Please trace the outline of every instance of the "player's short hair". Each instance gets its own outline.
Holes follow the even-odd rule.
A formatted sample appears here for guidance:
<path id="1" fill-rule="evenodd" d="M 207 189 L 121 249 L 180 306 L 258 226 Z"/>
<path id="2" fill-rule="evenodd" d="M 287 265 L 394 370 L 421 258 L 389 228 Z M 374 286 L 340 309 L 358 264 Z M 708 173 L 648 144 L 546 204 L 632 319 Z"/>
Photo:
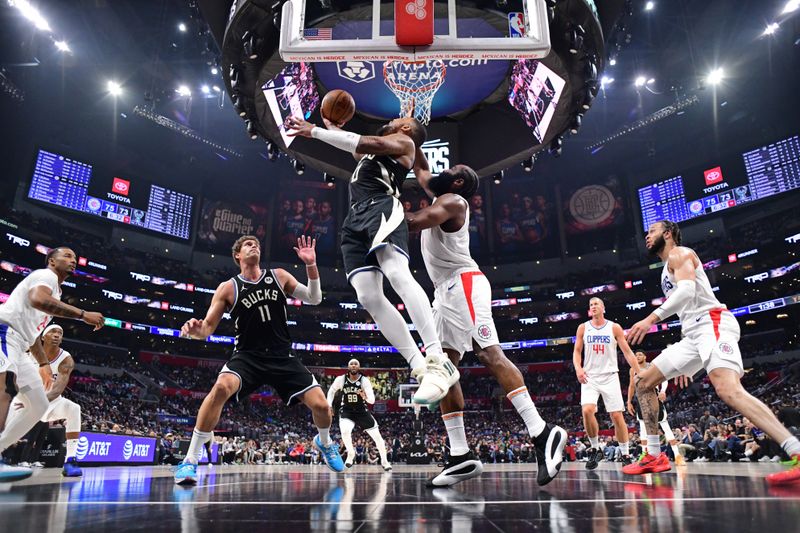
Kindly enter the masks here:
<path id="1" fill-rule="evenodd" d="M 251 235 L 243 235 L 237 239 L 234 243 L 232 247 L 232 258 L 235 264 L 240 265 L 236 258 L 236 254 L 240 252 L 243 244 L 248 240 L 252 240 L 260 244 L 258 237 Z"/>
<path id="2" fill-rule="evenodd" d="M 635 357 L 638 357 L 640 355 L 644 356 L 646 359 L 646 355 L 645 353 L 641 351 L 638 351 L 634 353 Z"/>
<path id="3" fill-rule="evenodd" d="M 678 225 L 674 222 L 665 219 L 660 221 L 665 232 L 670 232 L 676 245 L 680 246 L 682 243 L 682 237 L 680 229 Z"/>
<path id="4" fill-rule="evenodd" d="M 413 118 L 410 123 L 411 125 L 411 129 L 410 136 L 418 149 L 420 147 L 425 143 L 427 139 L 427 129 L 420 121 L 415 118 Z"/>
<path id="5" fill-rule="evenodd" d="M 63 247 L 56 247 L 51 249 L 47 252 L 46 257 L 45 265 L 49 267 L 50 260 L 56 256 L 59 253 L 65 249 L 67 248 Z"/>
<path id="6" fill-rule="evenodd" d="M 593 300 L 597 300 L 598 301 L 604 306 L 604 301 L 599 297 L 595 296 L 589 299 L 590 304 Z"/>
<path id="7" fill-rule="evenodd" d="M 457 193 L 466 199 L 470 199 L 477 192 L 479 184 L 479 178 L 474 169 L 466 165 L 458 165 L 450 170 L 455 176 L 456 178 L 461 177 L 464 181 L 464 187 Z"/>

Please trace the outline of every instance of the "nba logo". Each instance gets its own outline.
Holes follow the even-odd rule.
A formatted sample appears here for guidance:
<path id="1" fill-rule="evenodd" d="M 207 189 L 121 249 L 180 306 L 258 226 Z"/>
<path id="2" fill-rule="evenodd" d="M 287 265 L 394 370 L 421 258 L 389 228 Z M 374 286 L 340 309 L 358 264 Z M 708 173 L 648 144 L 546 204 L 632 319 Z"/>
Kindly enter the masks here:
<path id="1" fill-rule="evenodd" d="M 128 195 L 130 186 L 130 182 L 126 180 L 119 178 L 115 177 L 113 180 L 112 187 L 113 192 L 119 194 L 126 196 Z"/>
<path id="2" fill-rule="evenodd" d="M 525 26 L 524 13 L 520 12 L 512 12 L 508 13 L 509 29 L 509 37 L 514 38 L 520 38 L 526 36 L 526 30 Z"/>
<path id="3" fill-rule="evenodd" d="M 707 186 L 713 185 L 719 183 L 723 181 L 723 175 L 720 166 L 704 171 L 705 182 Z"/>

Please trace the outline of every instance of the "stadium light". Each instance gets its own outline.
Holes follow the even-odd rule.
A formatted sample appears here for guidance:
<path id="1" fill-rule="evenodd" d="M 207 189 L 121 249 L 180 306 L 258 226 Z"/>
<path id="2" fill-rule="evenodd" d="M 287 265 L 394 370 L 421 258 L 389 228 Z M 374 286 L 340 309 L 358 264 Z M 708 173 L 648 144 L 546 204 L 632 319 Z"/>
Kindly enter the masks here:
<path id="1" fill-rule="evenodd" d="M 71 50 L 67 42 L 62 40 L 60 41 L 55 41 L 55 45 L 58 50 L 62 52 L 71 52 Z"/>
<path id="2" fill-rule="evenodd" d="M 785 15 L 793 12 L 800 8 L 800 0 L 788 0 L 781 13 L 783 15 Z"/>
<path id="3" fill-rule="evenodd" d="M 182 22 L 178 24 L 178 30 L 185 33 L 187 31 L 187 27 L 185 23 Z"/>
<path id="4" fill-rule="evenodd" d="M 493 180 L 494 184 L 499 185 L 502 181 L 504 176 L 504 172 L 502 169 L 501 171 L 497 173 L 493 176 Z"/>
<path id="5" fill-rule="evenodd" d="M 614 66 L 618 63 L 617 62 L 616 58 L 613 58 L 609 60 L 609 64 L 610 66 Z"/>
<path id="6" fill-rule="evenodd" d="M 218 93 L 222 91 L 221 90 L 219 86 L 215 85 L 211 87 L 213 91 Z"/>
<path id="7" fill-rule="evenodd" d="M 122 94 L 122 86 L 117 82 L 110 79 L 107 83 L 107 89 L 109 93 L 113 96 L 118 96 Z"/>
<path id="8" fill-rule="evenodd" d="M 216 76 L 217 75 L 219 74 L 219 70 L 216 66 L 211 68 L 211 74 Z"/>
<path id="9" fill-rule="evenodd" d="M 724 70 L 721 68 L 715 68 L 707 75 L 706 80 L 709 85 L 718 85 L 724 78 Z"/>
<path id="10" fill-rule="evenodd" d="M 763 33 L 763 35 L 772 35 L 778 30 L 779 26 L 779 24 L 775 22 L 768 24 Z"/>
<path id="11" fill-rule="evenodd" d="M 179 96 L 191 96 L 191 91 L 188 86 L 184 85 L 180 85 L 176 90 Z"/>
<path id="12" fill-rule="evenodd" d="M 601 83 L 601 87 L 604 88 L 609 85 L 613 83 L 615 79 L 605 75 L 603 76 L 602 76 L 600 81 Z"/>
<path id="13" fill-rule="evenodd" d="M 204 94 L 209 94 L 211 89 L 210 88 L 208 85 L 203 85 L 201 88 L 201 92 Z"/>
<path id="14" fill-rule="evenodd" d="M 9 0 L 8 4 L 12 7 L 16 7 L 24 17 L 33 23 L 37 29 L 50 32 L 52 31 L 47 21 L 35 7 L 27 0 Z"/>
<path id="15" fill-rule="evenodd" d="M 655 2 L 653 1 L 647 1 L 645 5 L 645 11 L 652 11 L 655 7 Z"/>
<path id="16" fill-rule="evenodd" d="M 647 82 L 647 79 L 643 76 L 637 76 L 634 82 L 635 87 L 639 88 L 644 86 Z"/>

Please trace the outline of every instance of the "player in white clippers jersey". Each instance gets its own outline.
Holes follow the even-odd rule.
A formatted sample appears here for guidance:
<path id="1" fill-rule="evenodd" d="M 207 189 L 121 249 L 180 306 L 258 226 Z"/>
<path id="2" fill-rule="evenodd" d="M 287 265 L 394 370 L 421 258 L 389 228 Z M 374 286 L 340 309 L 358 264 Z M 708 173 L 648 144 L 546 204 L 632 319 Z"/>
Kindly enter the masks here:
<path id="1" fill-rule="evenodd" d="M 75 457 L 81 426 L 81 409 L 78 404 L 62 396 L 74 368 L 74 360 L 69 352 L 61 348 L 63 337 L 63 328 L 57 324 L 49 324 L 42 333 L 43 348 L 49 362 L 49 366 L 53 377 L 53 385 L 47 392 L 47 397 L 50 402 L 49 407 L 40 421 L 45 422 L 65 420 L 66 435 L 66 457 L 62 474 L 66 477 L 80 477 L 82 472 L 76 461 Z M 13 419 L 20 412 L 16 409 L 22 407 L 22 403 L 16 400 L 9 418 Z"/>
<path id="2" fill-rule="evenodd" d="M 526 387 L 521 373 L 502 352 L 491 313 L 491 286 L 469 253 L 469 209 L 467 201 L 478 189 L 478 176 L 470 167 L 459 165 L 436 176 L 432 176 L 423 154 L 418 150 L 416 156 L 415 171 L 419 184 L 434 200 L 430 206 L 414 213 L 407 213 L 406 217 L 412 231 L 422 231 L 421 240 L 422 252 L 428 273 L 435 286 L 433 312 L 438 334 L 444 349 L 453 364 L 458 365 L 464 353 L 474 349 L 480 361 L 490 370 L 525 423 L 535 445 L 538 467 L 537 483 L 542 486 L 548 483 L 559 473 L 567 434 L 562 428 L 545 422 L 539 414 Z M 430 488 L 449 486 L 480 474 L 484 467 L 469 449 L 464 427 L 463 415 L 464 401 L 460 385 L 455 383 L 440 404 L 443 419 L 450 443 L 450 455 L 441 473 L 428 482 Z"/>
<path id="3" fill-rule="evenodd" d="M 77 259 L 75 252 L 65 247 L 50 249 L 46 257 L 46 268 L 33 271 L 15 287 L 5 304 L 0 307 L 0 386 L 0 405 L 0 453 L 16 442 L 36 424 L 46 412 L 49 405 L 45 390 L 52 385 L 52 376 L 46 354 L 43 349 L 40 334 L 53 316 L 81 320 L 99 330 L 104 324 L 104 317 L 99 313 L 85 311 L 60 301 L 61 293 L 60 284 L 75 270 Z M 31 475 L 30 469 L 10 468 L 0 460 L 0 481 L 14 481 Z M 24 407 L 6 424 L 11 400 L 17 394 Z"/>
<path id="4" fill-rule="evenodd" d="M 573 353 L 573 363 L 577 377 L 581 385 L 581 404 L 585 430 L 592 446 L 587 452 L 588 459 L 586 467 L 589 471 L 595 469 L 603 456 L 603 452 L 599 447 L 599 427 L 596 417 L 598 399 L 602 396 L 605 408 L 609 414 L 615 428 L 615 436 L 620 444 L 623 460 L 628 465 L 631 461 L 629 454 L 629 437 L 624 415 L 625 405 L 623 401 L 619 376 L 617 348 L 621 349 L 628 364 L 638 372 L 639 368 L 633 352 L 626 341 L 621 326 L 605 318 L 605 308 L 602 299 L 594 297 L 589 300 L 589 312 L 591 319 L 578 327 Z"/>
<path id="5" fill-rule="evenodd" d="M 666 393 L 668 386 L 668 381 L 665 380 L 658 388 L 659 413 L 658 417 L 659 425 L 664 433 L 665 438 L 672 449 L 676 465 L 681 466 L 685 466 L 686 462 L 678 449 L 678 443 L 668 421 L 668 416 L 664 403 L 666 400 Z M 630 378 L 627 396 L 627 410 L 630 415 L 636 417 L 639 424 L 641 445 L 646 449 L 648 433 L 638 403 L 634 407 L 633 400 L 635 393 L 635 371 L 631 367 L 629 378 Z M 647 355 L 643 352 L 639 351 L 635 353 L 639 367 L 643 370 L 649 367 L 651 363 L 647 362 Z"/>
<path id="6" fill-rule="evenodd" d="M 704 271 L 702 262 L 692 248 L 681 246 L 681 232 L 676 223 L 666 220 L 651 224 L 646 237 L 646 248 L 665 263 L 660 282 L 667 300 L 646 318 L 633 325 L 627 335 L 632 344 L 640 343 L 654 324 L 676 314 L 681 322 L 683 339 L 667 348 L 653 360 L 652 365 L 637 376 L 636 390 L 648 434 L 648 454 L 637 464 L 629 465 L 622 470 L 630 475 L 669 470 L 669 462 L 658 446 L 658 401 L 654 388 L 663 381 L 681 376 L 692 376 L 704 368 L 718 395 L 726 404 L 740 412 L 781 446 L 792 460 L 790 470 L 767 475 L 767 482 L 774 485 L 800 484 L 800 441 L 787 430 L 765 404 L 748 393 L 741 385 L 740 379 L 743 374 L 743 364 L 738 345 L 740 329 L 736 318 L 716 297 Z"/>

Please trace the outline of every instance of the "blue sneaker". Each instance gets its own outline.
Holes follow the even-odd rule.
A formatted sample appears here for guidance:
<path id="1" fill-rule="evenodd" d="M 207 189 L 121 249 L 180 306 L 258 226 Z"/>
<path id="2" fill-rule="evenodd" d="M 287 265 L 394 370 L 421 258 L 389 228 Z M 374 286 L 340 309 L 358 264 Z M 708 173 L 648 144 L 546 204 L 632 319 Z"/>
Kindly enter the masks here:
<path id="1" fill-rule="evenodd" d="M 5 463 L 0 456 L 0 482 L 11 482 L 23 480 L 29 477 L 33 474 L 33 470 L 30 468 L 18 466 L 12 466 L 5 464 Z"/>
<path id="2" fill-rule="evenodd" d="M 192 463 L 184 462 L 175 467 L 174 472 L 175 470 L 174 479 L 176 484 L 181 485 L 195 485 L 197 482 L 197 465 Z"/>
<path id="3" fill-rule="evenodd" d="M 338 445 L 333 442 L 327 447 L 322 445 L 318 435 L 314 438 L 313 445 L 320 451 L 323 458 L 328 467 L 335 472 L 340 472 L 344 471 L 345 467 L 344 463 L 338 450 Z"/>
<path id="4" fill-rule="evenodd" d="M 62 472 L 62 477 L 82 477 L 82 470 L 78 465 L 76 460 L 74 457 L 68 459 L 64 464 Z"/>

